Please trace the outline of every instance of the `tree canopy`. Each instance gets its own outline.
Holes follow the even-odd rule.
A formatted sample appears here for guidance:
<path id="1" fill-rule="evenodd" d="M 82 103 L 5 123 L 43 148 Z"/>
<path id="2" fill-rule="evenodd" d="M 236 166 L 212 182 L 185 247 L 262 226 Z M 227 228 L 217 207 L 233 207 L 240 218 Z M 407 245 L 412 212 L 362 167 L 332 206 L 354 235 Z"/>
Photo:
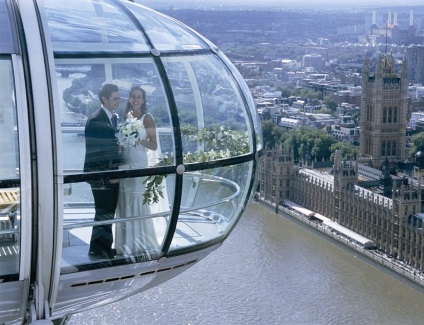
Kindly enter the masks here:
<path id="1" fill-rule="evenodd" d="M 293 130 L 289 131 L 289 135 L 287 139 L 284 144 L 286 146 L 292 147 L 294 151 L 294 159 L 297 160 L 302 159 L 306 159 L 309 155 L 312 161 L 321 161 L 330 160 L 331 154 L 330 148 L 332 144 L 336 143 L 337 141 L 332 135 L 323 130 L 314 128 L 303 127 L 297 130 Z"/>
<path id="2" fill-rule="evenodd" d="M 323 98 L 325 99 L 323 100 L 327 108 L 331 110 L 333 112 L 335 112 L 338 106 L 338 104 L 331 96 L 327 96 Z"/>
<path id="3" fill-rule="evenodd" d="M 332 144 L 330 150 L 332 152 L 331 157 L 332 160 L 334 158 L 334 154 L 336 150 L 340 150 L 343 158 L 356 160 L 355 159 L 357 158 L 358 154 L 358 147 L 348 142 L 339 142 Z"/>
<path id="4" fill-rule="evenodd" d="M 312 89 L 299 88 L 293 89 L 285 88 L 287 87 L 278 86 L 277 89 L 278 90 L 282 92 L 282 97 L 286 97 L 287 98 L 291 96 L 295 96 L 304 98 L 310 100 L 316 99 L 321 100 L 322 96 L 321 92 L 312 90 Z"/>
<path id="5" fill-rule="evenodd" d="M 284 147 L 293 149 L 294 157 L 295 161 L 309 158 L 314 161 L 324 161 L 332 159 L 335 150 L 342 150 L 342 156 L 347 158 L 350 157 L 356 157 L 358 152 L 358 148 L 349 143 L 339 142 L 330 134 L 323 130 L 314 128 L 303 127 L 297 130 L 293 130 L 287 131 L 274 123 L 270 120 L 262 122 L 262 125 L 264 144 L 267 148 L 272 148 L 276 145 L 282 144 Z"/>
<path id="6" fill-rule="evenodd" d="M 284 143 L 288 135 L 288 132 L 274 123 L 272 120 L 267 120 L 262 122 L 262 129 L 264 145 L 266 147 L 269 149 L 273 148 L 276 144 Z"/>
<path id="7" fill-rule="evenodd" d="M 416 153 L 420 151 L 424 151 L 424 132 L 419 132 L 421 133 L 416 134 L 411 137 L 412 144 L 413 144 L 410 151 L 410 156 L 413 157 L 414 157 Z"/>

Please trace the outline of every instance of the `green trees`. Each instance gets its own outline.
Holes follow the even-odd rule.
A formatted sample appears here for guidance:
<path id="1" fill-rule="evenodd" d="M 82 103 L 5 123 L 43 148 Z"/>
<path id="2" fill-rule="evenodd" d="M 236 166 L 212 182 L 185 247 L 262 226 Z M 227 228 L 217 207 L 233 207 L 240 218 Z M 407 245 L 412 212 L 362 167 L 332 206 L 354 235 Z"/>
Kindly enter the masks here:
<path id="1" fill-rule="evenodd" d="M 272 120 L 267 120 L 262 122 L 262 129 L 264 145 L 266 147 L 269 149 L 273 148 L 276 144 L 283 143 L 284 143 L 288 135 L 288 132 L 274 123 Z"/>
<path id="2" fill-rule="evenodd" d="M 287 98 L 291 96 L 291 91 L 287 88 L 282 88 L 281 86 L 276 88 L 278 89 L 276 90 L 280 90 L 282 92 L 282 96 L 283 98 Z"/>
<path id="3" fill-rule="evenodd" d="M 270 120 L 269 120 L 262 123 L 262 128 L 264 141 L 264 145 L 268 148 L 272 148 L 276 145 L 282 144 L 284 147 L 293 148 L 295 162 L 296 161 L 304 159 L 309 155 L 312 160 L 321 161 L 330 160 L 334 151 L 339 147 L 332 147 L 339 142 L 334 137 L 323 130 L 313 128 L 303 127 L 297 130 L 293 130 L 287 131 L 277 125 Z M 350 155 L 351 150 L 344 150 Z M 346 144 L 346 148 L 350 148 L 348 144 Z"/>
<path id="4" fill-rule="evenodd" d="M 337 141 L 334 137 L 323 130 L 318 129 L 314 128 L 303 127 L 297 130 L 293 130 L 289 131 L 288 139 L 283 144 L 293 148 L 294 152 L 294 157 L 295 161 L 301 159 L 305 159 L 309 155 L 313 161 L 321 161 L 330 160 L 331 154 L 332 153 L 330 149 L 333 144 L 337 142 Z"/>
<path id="5" fill-rule="evenodd" d="M 309 100 L 317 99 L 320 100 L 322 99 L 322 95 L 321 92 L 315 91 L 311 89 L 303 89 L 305 88 L 299 89 L 290 89 L 285 87 L 279 86 L 278 85 L 277 90 L 282 92 L 282 97 L 283 97 L 287 98 L 291 96 L 295 96 L 299 97 L 306 98 Z"/>
<path id="6" fill-rule="evenodd" d="M 328 109 L 329 109 L 333 112 L 335 112 L 338 106 L 337 102 L 330 96 L 328 96 L 324 97 L 324 100 L 323 100 Z"/>
<path id="7" fill-rule="evenodd" d="M 416 134 L 411 137 L 412 144 L 413 144 L 410 150 L 410 156 L 413 157 L 414 157 L 416 153 L 420 151 L 424 151 L 424 132 L 419 132 L 421 133 Z"/>
<path id="8" fill-rule="evenodd" d="M 330 150 L 332 152 L 331 157 L 332 160 L 334 156 L 334 152 L 337 150 L 340 150 L 342 154 L 342 157 L 348 159 L 356 159 L 358 155 L 358 147 L 350 143 L 346 142 L 339 142 L 332 144 Z"/>

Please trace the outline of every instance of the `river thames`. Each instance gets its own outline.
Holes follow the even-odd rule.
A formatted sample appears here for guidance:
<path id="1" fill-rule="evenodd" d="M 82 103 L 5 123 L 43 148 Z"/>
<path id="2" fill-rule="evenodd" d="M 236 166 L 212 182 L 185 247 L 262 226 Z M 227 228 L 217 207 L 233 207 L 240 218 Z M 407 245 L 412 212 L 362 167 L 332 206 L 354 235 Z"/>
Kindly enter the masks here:
<path id="1" fill-rule="evenodd" d="M 134 325 L 149 324 L 155 325 L 186 324 L 219 325 L 248 324 L 401 324 L 424 324 L 424 294 L 369 264 L 346 250 L 294 223 L 286 217 L 278 215 L 256 203 L 251 203 L 235 229 L 221 247 L 184 273 L 159 286 L 120 302 L 74 315 L 67 324 L 113 325 L 118 324 Z"/>

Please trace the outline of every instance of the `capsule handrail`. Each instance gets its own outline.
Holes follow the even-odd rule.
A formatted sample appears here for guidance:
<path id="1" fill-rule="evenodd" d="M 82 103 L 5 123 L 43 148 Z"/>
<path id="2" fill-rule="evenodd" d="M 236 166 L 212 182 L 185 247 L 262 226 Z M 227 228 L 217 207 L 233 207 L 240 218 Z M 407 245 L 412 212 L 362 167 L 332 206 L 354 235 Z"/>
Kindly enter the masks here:
<path id="1" fill-rule="evenodd" d="M 227 202 L 231 201 L 240 195 L 241 189 L 239 185 L 233 181 L 222 177 L 211 175 L 203 175 L 193 172 L 189 172 L 191 173 L 186 173 L 197 177 L 201 176 L 202 180 L 210 181 L 215 182 L 220 182 L 225 184 L 235 189 L 234 193 L 222 199 L 209 202 L 206 204 L 198 205 L 187 208 L 180 208 L 180 213 L 185 213 L 202 209 L 206 208 Z M 171 211 L 164 211 L 162 212 L 157 212 L 142 216 L 132 217 L 118 218 L 114 218 L 110 220 L 98 221 L 83 222 L 71 223 L 66 223 L 66 219 L 64 217 L 64 224 L 63 229 L 66 230 L 96 226 L 101 225 L 115 224 L 137 220 L 144 219 L 160 217 L 165 217 L 169 215 Z M 76 205 L 78 203 L 72 203 Z"/>

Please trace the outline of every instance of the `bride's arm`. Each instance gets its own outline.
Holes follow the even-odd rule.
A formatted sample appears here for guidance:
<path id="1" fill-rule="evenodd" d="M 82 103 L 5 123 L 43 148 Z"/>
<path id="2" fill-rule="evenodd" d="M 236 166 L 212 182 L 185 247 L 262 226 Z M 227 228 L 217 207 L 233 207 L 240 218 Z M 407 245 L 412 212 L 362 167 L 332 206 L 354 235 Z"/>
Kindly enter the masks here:
<path id="1" fill-rule="evenodd" d="M 146 114 L 144 118 L 144 126 L 146 130 L 147 135 L 147 139 L 146 140 L 142 139 L 139 143 L 146 147 L 146 148 L 154 151 L 157 150 L 157 146 L 156 127 L 155 122 L 150 114 Z"/>

